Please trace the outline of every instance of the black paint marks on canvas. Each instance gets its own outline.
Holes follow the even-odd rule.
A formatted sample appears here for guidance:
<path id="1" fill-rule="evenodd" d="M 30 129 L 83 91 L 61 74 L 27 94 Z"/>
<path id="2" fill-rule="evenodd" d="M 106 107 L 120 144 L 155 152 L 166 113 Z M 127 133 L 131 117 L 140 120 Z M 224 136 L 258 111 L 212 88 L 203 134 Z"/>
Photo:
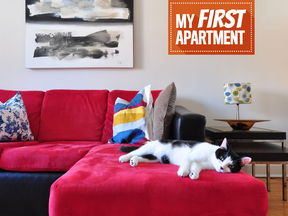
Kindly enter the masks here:
<path id="1" fill-rule="evenodd" d="M 34 58 L 41 57 L 56 57 L 61 60 L 69 56 L 73 58 L 86 58 L 86 57 L 95 59 L 106 58 L 110 56 L 114 56 L 115 54 L 119 54 L 119 50 L 117 49 L 119 42 L 120 34 L 112 36 L 105 30 L 102 31 L 96 32 L 82 37 L 78 36 L 72 36 L 72 32 L 60 32 L 48 34 L 36 34 L 35 42 L 38 44 L 45 44 L 45 46 L 40 46 L 35 49 L 34 54 Z"/>
<path id="2" fill-rule="evenodd" d="M 40 2 L 40 0 L 26 0 L 26 5 L 29 5 L 34 4 L 38 2 Z"/>

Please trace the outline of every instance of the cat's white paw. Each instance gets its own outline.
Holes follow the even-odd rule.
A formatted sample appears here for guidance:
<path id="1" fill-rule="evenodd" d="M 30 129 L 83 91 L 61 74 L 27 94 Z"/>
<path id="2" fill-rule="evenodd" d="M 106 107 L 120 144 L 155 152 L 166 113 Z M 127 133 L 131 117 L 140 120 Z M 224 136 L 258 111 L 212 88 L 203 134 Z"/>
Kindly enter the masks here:
<path id="1" fill-rule="evenodd" d="M 180 168 L 179 167 L 178 173 L 177 171 L 178 176 L 183 177 L 187 177 L 189 173 L 189 171 L 184 170 Z"/>
<path id="2" fill-rule="evenodd" d="M 190 178 L 194 180 L 198 179 L 199 177 L 199 172 L 196 170 L 191 170 L 190 174 L 189 175 Z"/>
<path id="3" fill-rule="evenodd" d="M 136 167 L 138 164 L 138 160 L 136 156 L 133 156 L 130 160 L 130 165 L 134 167 Z"/>
<path id="4" fill-rule="evenodd" d="M 123 155 L 119 157 L 119 162 L 124 163 L 124 162 L 128 162 L 129 161 L 131 157 L 126 155 Z"/>

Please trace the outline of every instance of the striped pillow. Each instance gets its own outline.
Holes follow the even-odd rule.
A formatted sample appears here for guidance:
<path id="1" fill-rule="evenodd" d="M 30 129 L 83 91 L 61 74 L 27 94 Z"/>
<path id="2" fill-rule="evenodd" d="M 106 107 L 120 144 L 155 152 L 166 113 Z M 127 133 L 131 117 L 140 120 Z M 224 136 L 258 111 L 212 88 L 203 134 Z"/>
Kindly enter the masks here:
<path id="1" fill-rule="evenodd" d="M 119 143 L 142 144 L 148 141 L 153 138 L 153 110 L 152 106 L 153 100 L 151 92 L 151 85 L 149 85 L 140 90 L 134 98 L 129 102 L 118 97 L 115 102 L 114 112 L 113 127 L 113 138 L 109 140 L 112 143 Z"/>

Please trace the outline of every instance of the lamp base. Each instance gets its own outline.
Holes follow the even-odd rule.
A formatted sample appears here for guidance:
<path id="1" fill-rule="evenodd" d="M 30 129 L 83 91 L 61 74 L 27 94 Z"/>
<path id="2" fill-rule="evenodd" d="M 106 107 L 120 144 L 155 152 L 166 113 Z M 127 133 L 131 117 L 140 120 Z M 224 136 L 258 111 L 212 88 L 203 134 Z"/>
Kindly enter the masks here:
<path id="1" fill-rule="evenodd" d="M 231 126 L 233 130 L 249 130 L 255 123 L 260 122 L 269 121 L 271 120 L 243 120 L 237 119 L 239 120 L 233 119 L 213 119 L 217 121 L 222 121 L 226 122 Z"/>

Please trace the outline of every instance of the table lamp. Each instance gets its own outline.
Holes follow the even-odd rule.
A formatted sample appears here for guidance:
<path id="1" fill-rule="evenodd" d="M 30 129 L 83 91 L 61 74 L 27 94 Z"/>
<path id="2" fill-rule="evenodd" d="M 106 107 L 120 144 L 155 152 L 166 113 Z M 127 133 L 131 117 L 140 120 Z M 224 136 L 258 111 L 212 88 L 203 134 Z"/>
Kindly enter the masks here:
<path id="1" fill-rule="evenodd" d="M 250 104 L 252 103 L 251 84 L 252 83 L 227 83 L 229 84 L 224 84 L 224 103 L 227 104 L 237 105 L 236 114 L 236 119 L 238 120 L 240 119 L 239 104 Z"/>
<path id="2" fill-rule="evenodd" d="M 224 84 L 224 103 L 230 105 L 237 105 L 236 108 L 236 119 L 215 119 L 215 120 L 228 122 L 227 123 L 235 130 L 249 130 L 256 122 L 269 121 L 267 120 L 246 120 L 240 119 L 240 115 L 239 106 L 241 104 L 251 104 L 252 102 L 251 83 L 227 83 L 229 84 Z"/>

